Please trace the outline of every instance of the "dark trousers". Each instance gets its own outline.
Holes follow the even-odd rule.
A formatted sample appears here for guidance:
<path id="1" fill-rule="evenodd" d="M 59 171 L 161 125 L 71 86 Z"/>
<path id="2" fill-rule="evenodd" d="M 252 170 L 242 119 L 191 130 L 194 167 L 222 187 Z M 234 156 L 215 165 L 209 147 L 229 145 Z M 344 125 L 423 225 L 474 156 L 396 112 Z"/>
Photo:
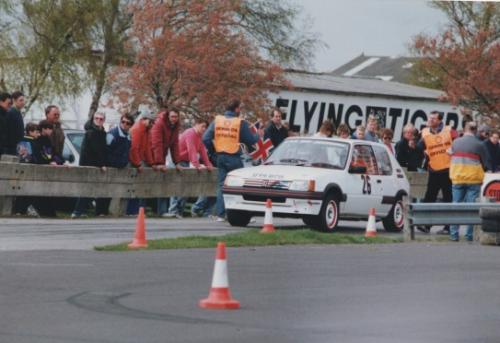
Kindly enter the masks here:
<path id="1" fill-rule="evenodd" d="M 423 202 L 428 203 L 436 202 L 437 196 L 440 190 L 441 190 L 443 198 L 443 202 L 452 203 L 452 185 L 451 181 L 449 177 L 449 169 L 444 172 L 429 172 L 428 180 L 427 184 L 427 188 Z"/>

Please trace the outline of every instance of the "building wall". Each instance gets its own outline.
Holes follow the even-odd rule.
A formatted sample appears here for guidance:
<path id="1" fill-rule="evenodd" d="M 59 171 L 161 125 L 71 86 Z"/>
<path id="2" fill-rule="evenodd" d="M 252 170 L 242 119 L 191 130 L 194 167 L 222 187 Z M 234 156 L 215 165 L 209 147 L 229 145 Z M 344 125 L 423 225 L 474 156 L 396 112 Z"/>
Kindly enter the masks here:
<path id="1" fill-rule="evenodd" d="M 459 109 L 443 102 L 409 99 L 398 99 L 386 97 L 354 96 L 341 94 L 300 91 L 282 91 L 277 94 L 271 94 L 270 97 L 274 105 L 281 108 L 285 114 L 285 119 L 289 124 L 290 128 L 295 131 L 312 133 L 317 132 L 322 122 L 328 119 L 333 120 L 337 127 L 341 123 L 347 123 L 352 131 L 359 125 L 365 125 L 368 115 L 373 114 L 378 116 L 383 127 L 394 129 L 394 139 L 398 140 L 401 136 L 403 126 L 410 122 L 420 129 L 426 123 L 428 114 L 435 110 L 444 113 L 444 122 L 456 129 L 462 129 L 462 118 Z"/>

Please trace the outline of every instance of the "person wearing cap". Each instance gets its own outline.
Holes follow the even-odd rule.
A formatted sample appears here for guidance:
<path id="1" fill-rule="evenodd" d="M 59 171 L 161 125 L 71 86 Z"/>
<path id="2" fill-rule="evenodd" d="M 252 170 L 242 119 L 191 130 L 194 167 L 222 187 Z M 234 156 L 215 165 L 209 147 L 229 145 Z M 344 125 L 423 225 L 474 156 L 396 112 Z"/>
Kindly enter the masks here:
<path id="1" fill-rule="evenodd" d="M 483 124 L 479 126 L 478 132 L 476 136 L 480 141 L 485 141 L 488 139 L 490 132 L 490 128 L 488 125 L 484 124 Z"/>
<path id="2" fill-rule="evenodd" d="M 481 185 L 483 181 L 485 170 L 491 170 L 487 151 L 485 145 L 476 139 L 477 126 L 475 122 L 466 122 L 464 129 L 464 133 L 462 137 L 456 139 L 453 143 L 451 148 L 450 177 L 452 184 L 452 197 L 454 203 L 471 202 L 475 202 L 479 196 Z M 450 225 L 450 241 L 459 241 L 459 225 Z M 473 229 L 472 225 L 468 225 L 465 237 L 467 241 L 473 241 Z"/>

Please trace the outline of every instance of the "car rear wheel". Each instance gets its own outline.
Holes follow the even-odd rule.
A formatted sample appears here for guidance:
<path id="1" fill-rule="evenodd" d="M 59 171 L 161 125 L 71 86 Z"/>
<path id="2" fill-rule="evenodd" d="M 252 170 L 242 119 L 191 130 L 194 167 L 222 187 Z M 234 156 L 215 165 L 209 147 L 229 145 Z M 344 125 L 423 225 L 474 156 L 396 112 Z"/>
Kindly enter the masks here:
<path id="1" fill-rule="evenodd" d="M 388 215 L 384 218 L 382 220 L 383 225 L 385 230 L 389 232 L 401 232 L 404 227 L 404 211 L 402 201 L 401 199 L 398 199 L 393 205 L 391 210 Z"/>
<path id="2" fill-rule="evenodd" d="M 321 231 L 327 232 L 331 232 L 337 227 L 340 213 L 339 208 L 339 197 L 334 194 L 328 194 L 324 200 L 322 205 L 321 210 L 316 220 L 317 224 L 316 228 Z"/>
<path id="3" fill-rule="evenodd" d="M 247 212 L 248 211 L 234 210 L 227 210 L 227 219 L 229 223 L 231 226 L 235 226 L 246 227 L 250 221 L 251 217 L 251 213 Z"/>

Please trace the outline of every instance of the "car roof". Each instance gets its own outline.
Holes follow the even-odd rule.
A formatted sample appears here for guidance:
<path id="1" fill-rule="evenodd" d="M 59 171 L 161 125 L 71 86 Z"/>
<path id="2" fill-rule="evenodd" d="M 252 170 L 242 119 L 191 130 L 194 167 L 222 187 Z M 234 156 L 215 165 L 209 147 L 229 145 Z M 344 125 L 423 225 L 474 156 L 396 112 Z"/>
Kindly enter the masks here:
<path id="1" fill-rule="evenodd" d="M 303 136 L 291 136 L 293 137 L 288 137 L 287 140 L 316 140 L 330 142 L 337 142 L 351 144 L 351 145 L 355 143 L 373 145 L 386 146 L 382 143 L 369 141 L 365 140 L 353 139 L 350 138 L 346 139 L 338 137 L 330 137 L 332 138 L 325 137 Z"/>

